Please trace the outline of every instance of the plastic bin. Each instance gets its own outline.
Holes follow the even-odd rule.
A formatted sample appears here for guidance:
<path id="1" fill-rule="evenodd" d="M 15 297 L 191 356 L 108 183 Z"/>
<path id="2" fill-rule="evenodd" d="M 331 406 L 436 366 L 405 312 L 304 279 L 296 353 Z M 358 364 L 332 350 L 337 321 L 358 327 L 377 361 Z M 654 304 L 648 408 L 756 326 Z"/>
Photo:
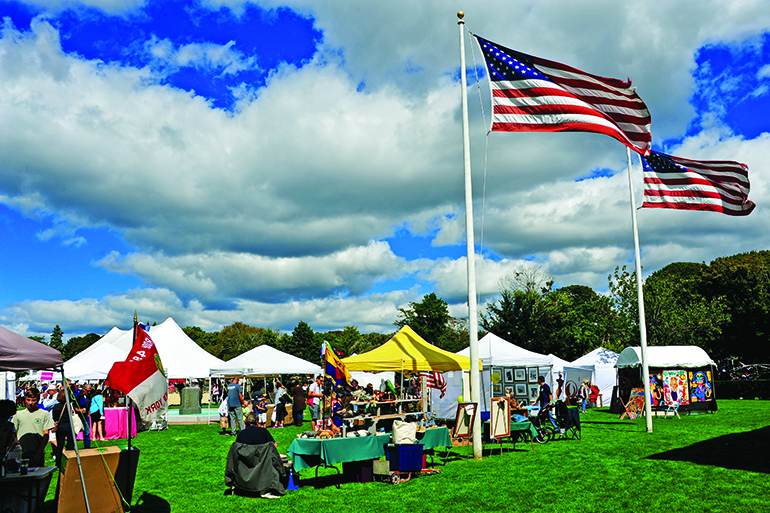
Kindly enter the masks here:
<path id="1" fill-rule="evenodd" d="M 390 470 L 401 472 L 418 472 L 422 470 L 423 466 L 423 444 L 388 444 L 388 459 L 390 463 Z"/>

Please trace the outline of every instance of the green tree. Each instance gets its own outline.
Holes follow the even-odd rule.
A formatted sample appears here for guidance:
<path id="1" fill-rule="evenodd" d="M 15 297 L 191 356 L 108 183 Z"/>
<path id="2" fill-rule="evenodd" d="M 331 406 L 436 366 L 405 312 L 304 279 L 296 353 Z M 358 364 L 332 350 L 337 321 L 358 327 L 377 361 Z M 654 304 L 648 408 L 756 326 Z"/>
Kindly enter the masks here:
<path id="1" fill-rule="evenodd" d="M 384 344 L 393 337 L 395 333 L 384 334 L 376 333 L 369 333 L 364 335 L 363 335 L 349 347 L 349 354 L 361 354 L 372 350 Z"/>
<path id="2" fill-rule="evenodd" d="M 197 326 L 188 326 L 182 329 L 186 335 L 202 348 L 211 354 L 219 358 L 223 351 L 223 347 L 222 342 L 219 338 L 219 332 L 207 332 Z"/>
<path id="3" fill-rule="evenodd" d="M 770 363 L 770 346 L 767 342 L 770 335 L 770 251 L 753 251 L 715 259 L 704 272 L 701 293 L 707 298 L 723 297 L 729 314 L 729 321 L 725 323 L 722 336 L 712 349 L 712 358 L 719 359 L 734 355 L 740 357 L 744 363 Z"/>
<path id="4" fill-rule="evenodd" d="M 501 298 L 497 301 L 488 302 L 485 306 L 485 312 L 480 317 L 480 324 L 483 329 L 500 337 L 518 346 L 534 351 L 543 344 L 538 339 L 540 333 L 539 318 L 542 312 L 543 302 L 542 296 L 535 291 L 511 290 L 503 289 L 501 293 Z"/>
<path id="5" fill-rule="evenodd" d="M 649 344 L 654 345 L 697 345 L 711 352 L 717 347 L 722 336 L 723 328 L 730 320 L 725 296 L 704 297 L 700 291 L 703 287 L 703 275 L 707 268 L 706 264 L 688 263 L 673 263 L 653 273 L 645 280 L 644 288 L 645 314 Z"/>
<path id="6" fill-rule="evenodd" d="M 637 286 L 635 272 L 629 273 L 625 265 L 621 268 L 616 266 L 614 273 L 608 275 L 610 298 L 612 305 L 613 315 L 608 321 L 608 337 L 605 343 L 604 347 L 618 353 L 628 346 L 640 346 L 640 340 Z"/>
<path id="7" fill-rule="evenodd" d="M 64 361 L 69 360 L 83 351 L 92 345 L 102 337 L 95 333 L 90 333 L 86 335 L 70 338 L 64 346 L 62 353 Z"/>
<path id="8" fill-rule="evenodd" d="M 59 351 L 63 351 L 64 348 L 63 337 L 64 334 L 58 323 L 54 328 L 51 335 L 50 340 L 48 345 L 53 348 Z"/>
<path id="9" fill-rule="evenodd" d="M 409 308 L 399 308 L 399 317 L 394 323 L 397 327 L 402 328 L 407 325 L 411 328 L 426 341 L 443 349 L 448 350 L 463 343 L 457 338 L 461 333 L 452 332 L 453 319 L 449 314 L 447 303 L 433 292 L 424 296 L 421 302 L 409 302 Z"/>
<path id="10" fill-rule="evenodd" d="M 293 331 L 291 337 L 281 339 L 281 350 L 285 352 L 314 363 L 320 363 L 320 341 L 316 340 L 315 335 L 311 327 L 305 321 L 300 321 Z"/>

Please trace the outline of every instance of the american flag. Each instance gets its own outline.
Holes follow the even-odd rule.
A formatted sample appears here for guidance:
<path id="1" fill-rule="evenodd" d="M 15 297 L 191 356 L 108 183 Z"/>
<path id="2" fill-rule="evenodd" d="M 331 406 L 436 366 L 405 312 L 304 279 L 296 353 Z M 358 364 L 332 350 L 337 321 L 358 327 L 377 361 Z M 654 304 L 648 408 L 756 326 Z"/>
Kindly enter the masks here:
<path id="1" fill-rule="evenodd" d="M 447 385 L 446 381 L 443 376 L 440 372 L 431 372 L 425 371 L 420 373 L 420 376 L 426 378 L 426 387 L 431 388 L 437 389 L 441 391 L 440 397 L 443 398 L 444 394 L 446 393 Z"/>
<path id="2" fill-rule="evenodd" d="M 601 133 L 615 138 L 638 153 L 647 154 L 651 148 L 650 114 L 645 104 L 631 86 L 631 82 L 592 75 L 566 65 L 536 57 L 503 47 L 475 35 L 484 56 L 491 84 L 493 110 L 492 131 L 583 131 Z"/>
<path id="3" fill-rule="evenodd" d="M 721 212 L 728 215 L 743 216 L 750 214 L 755 207 L 754 202 L 747 200 L 750 188 L 747 165 L 732 161 L 696 161 L 654 152 L 647 157 L 642 157 L 644 180 L 644 201 L 641 207 L 650 208 L 665 208 L 685 210 L 700 210 Z"/>

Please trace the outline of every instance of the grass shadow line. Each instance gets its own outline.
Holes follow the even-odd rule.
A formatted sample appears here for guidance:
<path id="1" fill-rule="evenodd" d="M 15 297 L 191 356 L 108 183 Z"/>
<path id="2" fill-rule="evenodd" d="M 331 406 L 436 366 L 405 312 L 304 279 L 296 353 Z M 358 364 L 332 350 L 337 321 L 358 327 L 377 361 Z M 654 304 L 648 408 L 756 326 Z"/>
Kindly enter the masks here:
<path id="1" fill-rule="evenodd" d="M 770 473 L 770 425 L 756 430 L 729 434 L 706 440 L 684 447 L 648 456 L 646 459 L 657 460 L 682 461 L 705 465 L 716 466 L 728 469 L 749 471 L 763 473 Z"/>

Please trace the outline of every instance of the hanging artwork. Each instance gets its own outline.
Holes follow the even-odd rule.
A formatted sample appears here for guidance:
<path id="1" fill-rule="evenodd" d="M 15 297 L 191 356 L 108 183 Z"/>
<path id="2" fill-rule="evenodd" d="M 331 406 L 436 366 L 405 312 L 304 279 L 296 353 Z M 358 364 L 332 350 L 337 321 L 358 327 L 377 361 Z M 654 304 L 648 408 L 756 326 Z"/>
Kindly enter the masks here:
<path id="1" fill-rule="evenodd" d="M 664 406 L 664 390 L 662 378 L 662 374 L 658 373 L 659 374 L 650 374 L 649 379 L 650 383 L 651 407 L 657 407 Z"/>
<path id="2" fill-rule="evenodd" d="M 667 404 L 678 401 L 680 405 L 689 405 L 688 383 L 686 370 L 663 370 L 663 379 L 664 399 Z"/>
<path id="3" fill-rule="evenodd" d="M 699 402 L 705 402 L 713 399 L 713 392 L 711 380 L 711 371 L 707 370 L 689 371 L 690 391 L 690 401 L 694 403 Z"/>
<path id="4" fill-rule="evenodd" d="M 528 368 L 528 382 L 531 383 L 536 383 L 538 379 L 538 369 L 536 368 Z"/>
<path id="5" fill-rule="evenodd" d="M 522 368 L 518 368 L 514 370 L 515 374 L 515 381 L 519 382 L 520 381 L 526 381 L 526 369 Z"/>

